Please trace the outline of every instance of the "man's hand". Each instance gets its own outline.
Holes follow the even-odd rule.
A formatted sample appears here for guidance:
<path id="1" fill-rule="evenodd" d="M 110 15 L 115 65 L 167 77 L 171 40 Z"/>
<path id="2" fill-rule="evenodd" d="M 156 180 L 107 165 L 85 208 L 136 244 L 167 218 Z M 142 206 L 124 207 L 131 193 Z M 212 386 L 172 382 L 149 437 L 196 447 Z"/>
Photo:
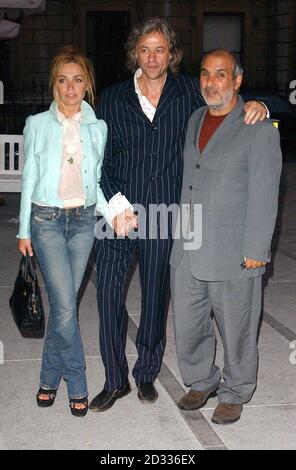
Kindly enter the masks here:
<path id="1" fill-rule="evenodd" d="M 31 243 L 31 239 L 19 239 L 18 244 L 19 251 L 20 251 L 25 257 L 28 251 L 29 256 L 33 256 L 33 251 Z"/>
<path id="2" fill-rule="evenodd" d="M 113 218 L 112 222 L 112 226 L 118 236 L 127 236 L 130 230 L 137 228 L 137 218 L 133 212 L 129 209 L 126 209 Z"/>
<path id="3" fill-rule="evenodd" d="M 265 106 L 260 102 L 256 101 L 249 101 L 245 104 L 244 109 L 246 113 L 244 118 L 244 122 L 247 124 L 254 124 L 259 121 L 264 121 L 262 120 L 266 119 L 267 114 L 267 110 Z"/>
<path id="4" fill-rule="evenodd" d="M 254 269 L 259 268 L 265 266 L 266 266 L 267 263 L 265 262 L 255 260 L 250 258 L 246 258 L 244 265 L 245 268 L 248 269 Z"/>

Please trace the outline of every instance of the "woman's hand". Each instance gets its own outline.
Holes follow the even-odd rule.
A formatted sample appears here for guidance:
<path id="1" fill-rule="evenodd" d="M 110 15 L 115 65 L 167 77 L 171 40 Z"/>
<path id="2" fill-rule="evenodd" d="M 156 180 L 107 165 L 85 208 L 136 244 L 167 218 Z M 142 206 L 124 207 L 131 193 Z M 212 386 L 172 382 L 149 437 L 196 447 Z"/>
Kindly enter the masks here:
<path id="1" fill-rule="evenodd" d="M 125 209 L 127 210 L 123 211 L 116 216 L 114 218 L 112 222 L 113 229 L 114 229 L 118 236 L 128 236 L 129 231 L 135 228 L 137 228 L 137 218 L 133 212 L 129 209 Z"/>
<path id="2" fill-rule="evenodd" d="M 28 251 L 29 256 L 33 256 L 33 251 L 30 238 L 26 239 L 20 239 L 19 238 L 18 245 L 19 250 L 25 257 Z"/>

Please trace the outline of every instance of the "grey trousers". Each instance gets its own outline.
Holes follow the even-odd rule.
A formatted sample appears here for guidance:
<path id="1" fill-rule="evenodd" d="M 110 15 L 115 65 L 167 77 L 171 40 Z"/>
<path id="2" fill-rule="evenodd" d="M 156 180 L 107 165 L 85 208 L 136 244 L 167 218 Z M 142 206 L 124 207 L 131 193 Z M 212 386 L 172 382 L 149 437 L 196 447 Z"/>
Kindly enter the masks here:
<path id="1" fill-rule="evenodd" d="M 262 290 L 261 284 L 262 276 L 250 278 L 226 281 L 201 281 L 192 276 L 187 252 L 185 252 L 181 262 L 177 269 L 171 268 L 171 293 L 173 306 L 177 355 L 180 371 L 185 385 L 194 390 L 207 391 L 217 390 L 217 394 L 220 402 L 233 403 L 244 403 L 249 401 L 256 387 L 258 358 L 257 339 L 258 326 L 260 317 Z M 224 354 L 224 366 L 221 378 L 221 370 L 215 365 L 216 339 L 211 310 L 213 312 L 223 344 Z"/>

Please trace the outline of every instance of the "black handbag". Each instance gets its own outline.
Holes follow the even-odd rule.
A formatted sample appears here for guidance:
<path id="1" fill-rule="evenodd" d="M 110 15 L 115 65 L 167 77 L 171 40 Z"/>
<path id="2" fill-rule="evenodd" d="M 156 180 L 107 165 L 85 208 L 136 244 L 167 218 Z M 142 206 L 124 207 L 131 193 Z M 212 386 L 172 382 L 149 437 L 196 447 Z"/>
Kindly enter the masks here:
<path id="1" fill-rule="evenodd" d="M 28 255 L 22 257 L 18 274 L 15 283 L 13 292 L 9 302 L 12 314 L 21 334 L 26 337 L 35 337 L 42 338 L 44 335 L 44 330 L 45 318 L 41 295 L 36 273 L 32 261 L 31 257 Z"/>

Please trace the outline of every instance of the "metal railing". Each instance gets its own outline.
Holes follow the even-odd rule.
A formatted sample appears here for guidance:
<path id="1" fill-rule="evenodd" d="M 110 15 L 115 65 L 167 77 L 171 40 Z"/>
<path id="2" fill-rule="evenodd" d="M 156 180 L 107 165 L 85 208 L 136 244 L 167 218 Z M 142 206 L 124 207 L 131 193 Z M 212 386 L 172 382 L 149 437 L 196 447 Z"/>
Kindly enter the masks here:
<path id="1" fill-rule="evenodd" d="M 0 192 L 21 192 L 21 178 L 24 160 L 23 155 L 23 135 L 0 135 Z"/>

